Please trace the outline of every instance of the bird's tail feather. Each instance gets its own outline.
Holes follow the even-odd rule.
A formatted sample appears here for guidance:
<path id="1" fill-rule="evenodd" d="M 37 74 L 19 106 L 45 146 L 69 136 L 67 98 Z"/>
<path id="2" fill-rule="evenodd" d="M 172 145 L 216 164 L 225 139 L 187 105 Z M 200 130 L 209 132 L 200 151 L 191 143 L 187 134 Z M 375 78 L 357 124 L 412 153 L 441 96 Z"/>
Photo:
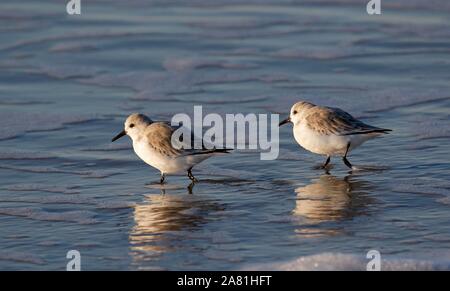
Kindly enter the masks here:
<path id="1" fill-rule="evenodd" d="M 229 153 L 234 149 L 226 149 L 228 148 L 218 149 L 214 148 L 210 150 L 206 150 L 194 152 L 187 154 L 188 155 L 199 155 L 215 153 Z"/>
<path id="2" fill-rule="evenodd" d="M 375 133 L 379 133 L 390 134 L 388 133 L 392 131 L 391 129 L 376 128 L 376 129 L 365 130 L 352 132 L 343 134 L 341 135 L 355 135 L 366 134 Z"/>

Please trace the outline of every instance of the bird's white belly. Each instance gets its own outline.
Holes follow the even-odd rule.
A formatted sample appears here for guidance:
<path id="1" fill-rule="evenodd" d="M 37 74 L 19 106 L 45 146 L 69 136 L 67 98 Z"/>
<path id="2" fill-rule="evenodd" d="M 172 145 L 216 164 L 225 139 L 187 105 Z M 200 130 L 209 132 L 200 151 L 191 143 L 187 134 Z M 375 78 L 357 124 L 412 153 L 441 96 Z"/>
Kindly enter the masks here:
<path id="1" fill-rule="evenodd" d="M 294 138 L 302 147 L 309 151 L 317 154 L 334 156 L 332 155 L 338 155 L 343 156 L 347 150 L 347 146 L 350 142 L 350 147 L 348 153 L 366 141 L 379 135 L 379 133 L 364 134 L 352 135 L 322 134 L 312 130 L 305 125 L 299 125 L 294 127 Z"/>
<path id="2" fill-rule="evenodd" d="M 143 142 L 133 142 L 133 148 L 138 157 L 146 163 L 151 166 L 157 169 L 163 173 L 175 173 L 184 170 L 180 166 L 176 159 L 171 157 L 165 156 L 158 152 L 152 149 L 147 143 Z"/>
<path id="3" fill-rule="evenodd" d="M 300 125 L 295 127 L 294 128 L 294 137 L 297 142 L 304 148 L 309 151 L 317 154 L 326 155 L 344 155 L 347 148 L 347 146 L 351 139 L 349 136 L 341 136 L 333 134 L 328 135 L 319 133 L 312 130 L 306 126 Z"/>
<path id="4" fill-rule="evenodd" d="M 184 173 L 185 172 L 196 164 L 210 157 L 210 155 L 179 156 L 175 157 L 166 156 L 157 151 L 153 149 L 145 142 L 133 142 L 133 147 L 135 152 L 144 162 L 153 167 L 166 174 Z"/>

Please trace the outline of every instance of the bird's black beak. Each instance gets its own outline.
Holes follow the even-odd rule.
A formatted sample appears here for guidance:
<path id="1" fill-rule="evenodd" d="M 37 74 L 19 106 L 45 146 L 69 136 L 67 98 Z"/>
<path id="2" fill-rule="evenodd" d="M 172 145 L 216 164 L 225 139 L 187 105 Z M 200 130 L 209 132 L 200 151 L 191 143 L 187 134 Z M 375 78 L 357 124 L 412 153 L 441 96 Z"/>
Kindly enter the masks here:
<path id="1" fill-rule="evenodd" d="M 116 136 L 112 139 L 112 143 L 113 142 L 126 135 L 127 134 L 125 130 L 124 130 L 121 132 Z"/>
<path id="2" fill-rule="evenodd" d="M 287 118 L 279 123 L 279 126 L 281 126 L 287 123 L 290 123 L 291 121 L 290 117 Z"/>

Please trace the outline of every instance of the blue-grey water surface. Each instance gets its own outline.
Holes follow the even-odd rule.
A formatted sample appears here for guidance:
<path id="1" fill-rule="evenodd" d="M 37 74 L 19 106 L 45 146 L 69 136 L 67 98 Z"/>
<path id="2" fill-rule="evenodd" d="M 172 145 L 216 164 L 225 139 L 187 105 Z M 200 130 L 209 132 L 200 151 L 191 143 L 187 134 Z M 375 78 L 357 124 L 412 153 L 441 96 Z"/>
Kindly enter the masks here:
<path id="1" fill-rule="evenodd" d="M 286 262 L 309 256 L 322 256 L 338 268 L 360 268 L 339 263 L 340 253 L 364 257 L 370 249 L 379 250 L 384 258 L 413 260 L 396 268 L 421 268 L 424 259 L 447 269 L 450 265 L 450 160 L 450 6 L 448 1 L 382 1 L 382 16 L 368 16 L 365 1 L 245 1 L 241 0 L 187 1 L 82 1 L 82 15 L 66 15 L 64 1 L 0 1 L 0 270 L 66 270 L 66 252 L 72 249 L 81 251 L 81 270 L 226 270 L 275 267 L 271 264 Z M 324 159 L 302 149 L 294 142 L 290 125 L 280 129 L 280 157 L 273 161 L 261 161 L 259 153 L 242 151 L 209 160 L 193 170 L 201 181 L 188 195 L 186 176 L 169 176 L 163 189 L 150 184 L 159 179 L 158 171 L 146 165 L 135 156 L 127 137 L 111 145 L 110 139 L 121 130 L 126 115 L 141 111 L 156 120 L 169 120 L 175 112 L 193 114 L 193 105 L 203 105 L 204 113 L 288 113 L 291 105 L 298 100 L 308 100 L 317 104 L 340 107 L 369 123 L 395 130 L 390 135 L 367 143 L 351 154 L 350 161 L 364 170 L 350 173 L 339 159 L 334 159 L 329 175 L 316 168 Z"/>

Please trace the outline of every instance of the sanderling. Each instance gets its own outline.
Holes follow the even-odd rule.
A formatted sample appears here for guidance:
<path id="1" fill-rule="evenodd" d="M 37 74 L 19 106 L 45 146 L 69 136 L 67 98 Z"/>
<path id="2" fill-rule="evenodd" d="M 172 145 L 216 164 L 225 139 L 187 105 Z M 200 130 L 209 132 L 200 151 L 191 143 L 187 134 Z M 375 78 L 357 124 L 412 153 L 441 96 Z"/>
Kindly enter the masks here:
<path id="1" fill-rule="evenodd" d="M 218 153 L 228 153 L 229 149 L 218 149 L 214 148 L 210 149 L 188 149 L 190 148 L 178 149 L 173 146 L 171 140 L 172 135 L 176 127 L 171 127 L 167 122 L 154 122 L 145 115 L 135 113 L 129 116 L 124 123 L 124 130 L 112 139 L 113 142 L 127 134 L 132 139 L 134 151 L 144 162 L 160 171 L 161 173 L 160 183 L 163 184 L 165 179 L 165 175 L 186 172 L 192 184 L 198 181 L 192 174 L 192 168 L 197 164 Z"/>
<path id="2" fill-rule="evenodd" d="M 348 113 L 340 109 L 336 108 L 318 106 L 311 103 L 302 101 L 293 105 L 288 118 L 280 122 L 280 126 L 289 122 L 293 122 L 293 132 L 295 140 L 304 148 L 309 151 L 318 154 L 328 156 L 325 162 L 322 166 L 324 169 L 328 164 L 332 156 L 342 156 L 344 164 L 352 170 L 352 166 L 347 157 L 349 152 L 368 140 L 389 132 L 391 130 L 368 125 L 356 119 Z"/>

